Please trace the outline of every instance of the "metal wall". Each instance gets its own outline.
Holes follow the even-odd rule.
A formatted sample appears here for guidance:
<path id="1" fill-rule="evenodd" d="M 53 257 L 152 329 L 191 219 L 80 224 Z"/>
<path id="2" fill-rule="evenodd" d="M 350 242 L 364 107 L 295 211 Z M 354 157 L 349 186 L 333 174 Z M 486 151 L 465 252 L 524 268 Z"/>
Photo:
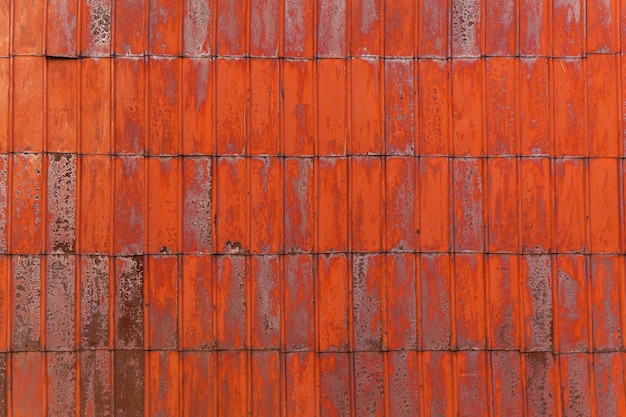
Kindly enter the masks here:
<path id="1" fill-rule="evenodd" d="M 626 414 L 622 330 L 626 324 L 624 187 L 626 2 L 615 0 L 394 0 L 257 0 L 0 0 L 0 416 L 431 416 L 610 416 Z"/>

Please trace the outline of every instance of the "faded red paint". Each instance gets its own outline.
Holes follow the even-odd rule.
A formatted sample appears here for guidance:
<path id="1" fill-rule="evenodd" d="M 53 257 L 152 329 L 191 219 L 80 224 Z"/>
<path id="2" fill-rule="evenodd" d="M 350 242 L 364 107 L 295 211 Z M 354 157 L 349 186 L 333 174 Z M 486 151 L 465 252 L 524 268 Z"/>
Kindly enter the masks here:
<path id="1" fill-rule="evenodd" d="M 626 414 L 624 373 L 626 164 L 625 157 L 626 7 L 617 0 L 428 0 L 384 2 L 380 0 L 184 0 L 0 0 L 0 416 L 218 416 L 609 415 Z"/>

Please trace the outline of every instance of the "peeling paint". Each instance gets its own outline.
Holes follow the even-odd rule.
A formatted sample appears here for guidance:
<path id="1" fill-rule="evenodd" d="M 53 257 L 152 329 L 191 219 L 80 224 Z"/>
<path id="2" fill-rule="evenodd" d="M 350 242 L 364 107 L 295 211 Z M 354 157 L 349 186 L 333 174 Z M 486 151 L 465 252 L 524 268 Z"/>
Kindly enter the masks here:
<path id="1" fill-rule="evenodd" d="M 13 318 L 13 326 L 12 347 L 16 350 L 39 350 L 40 346 L 40 320 L 41 298 L 41 262 L 39 256 L 23 256 L 16 256 L 12 258 L 13 280 L 13 289 L 14 293 L 13 304 L 14 315 Z"/>
<path id="2" fill-rule="evenodd" d="M 115 346 L 118 348 L 135 349 L 139 349 L 143 348 L 144 298 L 143 294 L 144 272 L 144 263 L 142 255 L 133 257 L 125 257 L 117 258 L 116 263 L 115 320 L 115 335 L 116 339 Z"/>
<path id="3" fill-rule="evenodd" d="M 82 259 L 81 270 L 81 346 L 84 348 L 104 348 L 108 347 L 109 335 L 109 287 L 110 283 L 109 274 L 109 258 L 104 256 L 84 256 Z"/>
<path id="4" fill-rule="evenodd" d="M 76 296 L 75 281 L 76 277 L 75 270 L 75 256 L 55 255 L 48 255 L 46 265 L 46 344 L 48 349 L 61 350 L 73 350 L 75 346 L 75 318 Z"/>
<path id="5" fill-rule="evenodd" d="M 77 159 L 75 154 L 50 154 L 48 165 L 47 196 L 48 218 L 48 246 L 54 253 L 73 253 L 75 248 L 76 232 L 76 213 L 77 191 L 76 183 Z"/>

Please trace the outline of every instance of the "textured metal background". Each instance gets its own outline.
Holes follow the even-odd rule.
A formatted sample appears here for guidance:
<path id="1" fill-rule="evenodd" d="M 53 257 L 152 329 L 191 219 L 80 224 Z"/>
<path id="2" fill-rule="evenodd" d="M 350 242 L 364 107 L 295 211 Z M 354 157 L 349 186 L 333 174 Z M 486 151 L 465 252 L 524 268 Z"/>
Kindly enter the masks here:
<path id="1" fill-rule="evenodd" d="M 624 187 L 626 0 L 537 0 L 284 0 L 0 0 L 0 416 L 398 416 L 610 416 L 626 414 L 622 330 L 626 324 Z"/>

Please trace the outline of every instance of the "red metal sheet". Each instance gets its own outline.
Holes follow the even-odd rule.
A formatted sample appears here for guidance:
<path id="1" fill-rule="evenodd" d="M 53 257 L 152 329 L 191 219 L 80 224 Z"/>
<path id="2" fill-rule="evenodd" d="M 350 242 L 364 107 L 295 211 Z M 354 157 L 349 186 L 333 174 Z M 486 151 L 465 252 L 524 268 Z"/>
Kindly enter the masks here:
<path id="1" fill-rule="evenodd" d="M 526 390 L 526 415 L 531 416 L 556 416 L 559 397 L 560 387 L 557 386 L 558 382 L 558 357 L 556 358 L 549 352 L 523 353 L 523 361 L 525 380 L 523 383 Z"/>
<path id="2" fill-rule="evenodd" d="M 218 36 L 216 41 L 217 45 L 216 50 L 219 55 L 243 55 L 246 50 L 248 37 L 247 16 L 247 3 L 243 0 L 229 1 L 231 0 L 215 0 L 217 19 L 217 32 L 223 36 Z M 244 9 L 246 12 L 242 13 Z"/>
<path id="3" fill-rule="evenodd" d="M 618 113 L 619 109 L 618 102 L 618 89 L 614 88 L 618 80 L 618 60 L 616 56 L 610 55 L 598 55 L 592 54 L 589 59 L 587 65 L 588 76 L 587 83 L 588 134 L 589 142 L 589 155 L 599 157 L 615 157 L 619 155 L 620 144 L 619 135 L 620 123 Z"/>
<path id="4" fill-rule="evenodd" d="M 47 391 L 46 406 L 48 415 L 64 415 L 71 414 L 76 411 L 77 407 L 77 352 L 48 352 L 46 355 L 46 367 Z"/>
<path id="5" fill-rule="evenodd" d="M 179 355 L 177 351 L 152 351 L 147 353 L 149 369 L 148 374 L 149 377 L 147 390 L 149 399 L 147 413 L 148 416 L 176 415 L 181 415 L 179 398 L 180 364 Z"/>
<path id="6" fill-rule="evenodd" d="M 550 134 L 549 79 L 548 61 L 544 58 L 521 58 L 520 62 L 519 87 L 519 115 L 520 151 L 521 155 L 548 155 L 553 153 L 553 140 Z"/>
<path id="7" fill-rule="evenodd" d="M 284 208 L 284 245 L 285 251 L 289 253 L 308 252 L 312 251 L 314 246 L 316 209 L 314 198 L 314 187 L 315 183 L 314 172 L 315 161 L 310 158 L 287 158 L 285 162 L 284 174 L 285 178 L 284 193 L 285 200 L 294 204 L 286 204 Z"/>
<path id="8" fill-rule="evenodd" d="M 181 374 L 184 375 L 182 387 L 182 401 L 181 408 L 183 416 L 187 416 L 202 415 L 212 417 L 216 416 L 216 359 L 217 353 L 205 351 L 201 352 L 195 351 L 189 351 L 181 354 L 181 363 L 178 367 L 182 368 Z"/>
<path id="9" fill-rule="evenodd" d="M 385 410 L 384 391 L 384 369 L 382 353 L 380 352 L 364 351 L 366 352 L 356 352 L 354 360 L 355 366 L 354 373 L 355 395 L 354 399 L 355 403 L 354 409 L 358 415 L 384 415 Z"/>
<path id="10" fill-rule="evenodd" d="M 18 55 L 35 55 L 43 53 L 45 31 L 46 9 L 47 4 L 45 0 L 37 0 L 33 1 L 27 0 L 19 0 L 11 2 L 12 6 L 10 15 L 12 19 L 12 27 L 10 31 L 12 46 L 11 53 Z M 43 75 L 40 70 L 38 75 Z"/>
<path id="11" fill-rule="evenodd" d="M 612 416 L 626 414 L 623 361 L 624 299 L 624 113 L 624 2 L 613 0 L 452 0 L 448 1 L 306 0 L 275 1 L 175 0 L 0 0 L 0 417 L 43 415 L 119 416 L 360 415 Z"/>
<path id="12" fill-rule="evenodd" d="M 449 25 L 449 30 L 451 42 L 451 55 L 455 57 L 472 56 L 477 56 L 481 54 L 484 35 L 483 30 L 484 23 L 483 6 L 483 1 L 479 0 L 452 0 L 448 7 L 451 12 L 451 21 Z"/>
<path id="13" fill-rule="evenodd" d="M 556 283 L 557 300 L 556 320 L 554 324 L 558 340 L 558 352 L 587 352 L 589 348 L 589 328 L 588 283 L 585 257 L 577 255 L 559 255 L 556 259 L 557 278 Z"/>
<path id="14" fill-rule="evenodd" d="M 46 257 L 45 286 L 46 290 L 45 299 L 46 313 L 45 328 L 46 349 L 51 350 L 73 351 L 76 346 L 76 320 L 75 315 L 76 307 L 76 269 L 76 256 L 51 255 Z M 65 371 L 60 373 L 74 372 L 75 364 L 67 365 L 68 358 L 59 358 L 60 362 L 59 366 L 64 367 Z M 75 362 L 75 357 L 71 360 Z"/>
<path id="15" fill-rule="evenodd" d="M 83 155 L 80 160 L 80 185 L 79 240 L 78 246 L 80 253 L 98 253 L 105 254 L 110 251 L 111 220 L 111 181 L 112 161 L 111 157 L 104 155 Z M 94 207 L 99 208 L 94 211 Z"/>
<path id="16" fill-rule="evenodd" d="M 137 350 L 126 350 L 122 349 L 114 352 L 113 377 L 113 395 L 114 413 L 118 416 L 140 417 L 144 415 L 145 407 L 144 400 L 144 377 L 145 365 L 144 352 Z M 106 402 L 101 400 L 99 406 L 101 406 L 103 411 L 106 410 Z M 104 372 L 96 370 L 93 374 L 99 376 Z M 108 384 L 105 384 L 105 392 Z"/>
<path id="17" fill-rule="evenodd" d="M 11 58 L 0 58 L 0 82 L 4 87 L 0 89 L 0 150 L 4 155 L 11 149 L 12 143 L 10 135 L 10 124 L 11 120 L 10 115 L 10 109 L 12 105 L 12 100 L 11 91 L 9 87 L 11 83 Z"/>
<path id="18" fill-rule="evenodd" d="M 517 121 L 518 117 L 517 98 L 517 90 L 516 86 L 518 81 L 517 61 L 511 58 L 498 58 L 487 58 L 486 67 L 486 98 L 486 123 L 487 145 L 486 153 L 490 156 L 498 156 L 513 155 L 517 153 L 518 141 Z"/>
<path id="19" fill-rule="evenodd" d="M 450 183 L 450 169 L 448 160 L 444 158 L 421 158 L 419 168 L 419 182 L 420 198 L 419 205 L 420 221 L 418 231 L 420 242 L 420 246 L 423 251 L 448 251 L 451 245 L 451 233 L 450 222 L 452 217 L 450 195 L 449 191 L 452 187 Z"/>
<path id="20" fill-rule="evenodd" d="M 181 92 L 182 112 L 182 150 L 184 155 L 195 154 L 215 154 L 215 127 L 214 123 L 215 117 L 214 89 L 215 79 L 215 63 L 213 59 L 197 59 L 184 59 L 181 64 L 182 70 Z"/>
<path id="21" fill-rule="evenodd" d="M 254 158 L 249 160 L 250 179 L 250 252 L 255 253 L 273 253 L 282 252 L 283 248 L 284 226 L 284 202 L 282 189 L 283 185 L 283 166 L 277 158 Z"/>
<path id="22" fill-rule="evenodd" d="M 45 379 L 44 379 L 42 362 L 44 353 L 36 352 L 20 352 L 12 354 L 11 369 L 12 380 L 11 411 L 13 416 L 18 417 L 22 417 L 37 415 L 43 415 L 45 406 L 44 389 Z"/>
<path id="23" fill-rule="evenodd" d="M 148 288 L 145 292 L 147 300 L 147 330 L 146 334 L 148 347 L 152 350 L 175 349 L 179 346 L 178 335 L 178 298 L 180 277 L 178 260 L 176 256 L 148 256 L 148 275 L 144 285 Z M 156 367 L 152 362 L 156 358 L 150 357 L 151 367 Z M 161 358 L 160 364 L 165 360 L 169 365 L 169 359 Z"/>
<path id="24" fill-rule="evenodd" d="M 46 233 L 47 237 L 46 250 L 50 253 L 74 253 L 76 245 L 76 221 L 78 196 L 77 191 L 77 169 L 78 162 L 76 156 L 72 154 L 48 154 L 47 167 L 47 190 L 46 199 L 48 208 L 46 214 Z"/>
<path id="25" fill-rule="evenodd" d="M 251 155 L 276 155 L 281 148 L 279 136 L 280 125 L 279 120 L 279 64 L 277 60 L 256 60 L 250 63 L 250 86 L 264 85 L 264 88 L 254 88 L 250 90 L 249 106 L 250 118 L 247 148 L 247 153 Z"/>
<path id="26" fill-rule="evenodd" d="M 582 159 L 559 159 L 554 162 L 555 198 L 556 207 L 555 222 L 555 231 L 557 236 L 555 249 L 559 252 L 578 252 L 586 250 L 587 224 L 588 216 L 585 201 L 585 177 L 586 165 Z"/>
<path id="27" fill-rule="evenodd" d="M 121 57 L 114 60 L 114 97 L 115 101 L 113 122 L 115 127 L 114 134 L 114 151 L 118 154 L 142 154 L 146 147 L 148 128 L 146 110 L 146 103 L 145 60 L 141 58 L 131 58 Z"/>
<path id="28" fill-rule="evenodd" d="M 553 298 L 552 291 L 554 287 L 553 278 L 553 259 L 547 255 L 523 255 L 520 260 L 520 274 L 523 330 L 523 352 L 550 352 L 553 348 Z M 545 363 L 539 367 L 536 372 L 548 372 Z M 553 360 L 550 354 L 548 358 L 543 360 Z"/>
<path id="29" fill-rule="evenodd" d="M 484 125 L 482 121 L 484 117 L 484 78 L 484 61 L 477 59 L 458 59 L 451 62 L 451 87 L 452 139 L 454 155 L 480 157 L 485 151 L 484 146 Z"/>
<path id="30" fill-rule="evenodd" d="M 180 213 L 182 204 L 178 185 L 181 181 L 181 162 L 179 158 L 151 158 L 147 160 L 148 165 L 147 212 L 148 243 L 147 247 L 148 253 L 175 254 L 179 252 L 181 227 L 180 222 Z"/>
<path id="31" fill-rule="evenodd" d="M 81 67 L 76 60 L 58 59 L 50 59 L 47 63 L 47 78 L 46 113 L 47 117 L 46 124 L 46 149 L 50 152 L 67 152 L 76 153 L 78 148 L 79 95 L 77 94 Z"/>
<path id="32" fill-rule="evenodd" d="M 312 58 L 315 47 L 315 34 L 313 30 L 316 24 L 315 6 L 318 4 L 312 0 L 295 0 L 291 2 L 286 2 L 283 9 L 284 15 L 283 19 L 284 31 L 281 37 L 283 44 L 283 55 L 290 57 Z"/>
<path id="33" fill-rule="evenodd" d="M 624 273 L 623 261 L 620 257 L 612 255 L 595 255 L 591 257 L 589 276 L 589 290 L 591 294 L 591 317 L 593 333 L 593 349 L 600 351 L 613 351 L 620 350 L 623 345 L 621 329 L 621 320 L 620 283 Z"/>
<path id="34" fill-rule="evenodd" d="M 250 257 L 250 287 L 251 309 L 249 330 L 250 334 L 250 347 L 254 349 L 279 349 L 281 337 L 282 313 L 283 303 L 280 296 L 282 286 L 281 267 L 278 256 L 272 255 Z M 270 357 L 262 357 L 258 359 L 265 366 L 270 366 L 266 361 L 270 361 Z M 272 364 L 278 358 L 271 358 Z M 267 374 L 264 378 L 271 378 Z"/>
<path id="35" fill-rule="evenodd" d="M 148 10 L 148 0 L 117 0 L 115 3 L 116 30 L 112 37 L 113 44 L 115 53 L 121 55 L 142 55 L 147 49 L 147 34 L 148 26 L 147 22 Z"/>
<path id="36" fill-rule="evenodd" d="M 345 255 L 320 255 L 318 259 L 317 272 L 318 284 L 316 298 L 316 317 L 317 343 L 319 351 L 346 351 L 349 345 L 348 326 L 348 302 L 349 290 L 348 261 Z M 325 363 L 329 366 L 335 367 L 337 359 L 334 355 L 328 357 Z"/>
<path id="37" fill-rule="evenodd" d="M 381 26 L 384 4 L 381 0 L 353 0 L 348 6 L 351 13 L 350 30 L 350 55 L 381 55 L 381 34 L 384 30 Z"/>
<path id="38" fill-rule="evenodd" d="M 269 416 L 281 416 L 281 411 L 280 402 L 281 398 L 279 381 L 283 376 L 280 367 L 279 355 L 277 351 L 256 351 L 252 353 L 251 367 L 252 383 L 251 403 L 252 405 L 252 411 L 251 415 L 260 417 Z"/>
<path id="39" fill-rule="evenodd" d="M 422 254 L 420 261 L 420 276 L 419 287 L 420 295 L 419 299 L 420 307 L 418 313 L 420 318 L 421 340 L 418 347 L 427 351 L 444 351 L 451 348 L 452 323 L 453 312 L 452 308 L 453 300 L 451 295 L 452 275 L 452 269 L 451 260 L 448 254 Z"/>
<path id="40" fill-rule="evenodd" d="M 547 158 L 525 158 L 520 160 L 520 178 L 524 178 L 520 183 L 520 208 L 522 228 L 521 236 L 523 253 L 548 253 L 553 249 L 554 205 L 552 198 L 552 176 L 551 161 Z"/>
<path id="41" fill-rule="evenodd" d="M 139 254 L 144 253 L 144 237 L 146 221 L 145 215 L 146 189 L 145 185 L 146 171 L 145 167 L 146 163 L 145 158 L 138 156 L 119 156 L 114 159 L 115 181 L 113 216 L 114 227 L 113 234 L 113 253 L 122 255 Z"/>
<path id="42" fill-rule="evenodd" d="M 418 353 L 411 350 L 403 350 L 399 351 L 390 351 L 387 355 L 387 362 L 386 367 L 388 371 L 388 390 L 386 393 L 389 403 L 389 414 L 396 416 L 409 416 L 414 415 L 416 411 L 420 410 L 420 404 L 424 399 L 419 399 L 420 385 L 419 364 Z"/>
<path id="43" fill-rule="evenodd" d="M 28 253 L 32 254 L 39 253 L 43 246 L 43 228 L 44 230 L 42 207 L 44 185 L 43 172 L 43 159 L 41 154 L 13 154 L 11 160 L 10 171 L 12 175 L 12 182 L 9 188 L 12 192 L 11 199 L 12 205 L 10 222 L 11 226 L 10 233 L 11 238 L 10 249 L 16 253 Z"/>
<path id="44" fill-rule="evenodd" d="M 317 55 L 324 57 L 343 57 L 349 54 L 350 46 L 350 42 L 348 28 L 348 22 L 350 19 L 350 15 L 348 7 L 349 0 L 320 0 L 316 6 L 317 15 L 315 21 L 317 28 Z"/>
<path id="45" fill-rule="evenodd" d="M 565 0 L 565 1 L 554 3 L 552 7 L 552 54 L 559 57 L 564 56 L 580 56 L 583 51 L 583 41 L 585 38 L 585 24 L 586 18 L 585 11 L 585 3 L 579 0 Z"/>
<path id="46" fill-rule="evenodd" d="M 486 296 L 484 262 L 482 255 L 456 254 L 453 260 L 454 264 L 454 315 L 454 326 L 453 333 L 456 340 L 456 345 L 458 349 L 484 350 L 486 346 L 487 325 L 484 302 Z"/>
<path id="47" fill-rule="evenodd" d="M 348 248 L 348 218 L 349 204 L 347 191 L 348 185 L 348 161 L 344 158 L 328 158 L 318 158 L 317 166 L 313 168 L 317 170 L 317 191 L 318 205 L 317 214 L 318 223 L 317 250 L 321 252 L 333 251 L 342 252 Z"/>
<path id="48" fill-rule="evenodd" d="M 348 353 L 325 353 L 320 355 L 319 375 L 320 391 L 320 415 L 343 416 L 349 414 L 351 407 L 350 370 L 348 357 Z"/>
<path id="49" fill-rule="evenodd" d="M 182 149 L 181 139 L 181 127 L 180 102 L 181 98 L 180 73 L 180 60 L 173 58 L 151 58 L 147 62 L 148 70 L 147 75 L 149 79 L 148 88 L 148 115 L 150 121 L 148 129 L 148 153 L 155 156 L 170 155 L 178 155 Z"/>
<path id="50" fill-rule="evenodd" d="M 520 0 L 519 7 L 520 13 L 519 18 L 520 26 L 519 31 L 520 41 L 520 53 L 524 55 L 536 56 L 539 55 L 546 55 L 550 53 L 550 44 L 551 28 L 550 26 L 552 9 L 550 0 Z"/>
<path id="51" fill-rule="evenodd" d="M 222 351 L 217 353 L 219 366 L 218 368 L 217 383 L 218 391 L 217 398 L 218 402 L 217 415 L 227 417 L 225 416 L 247 415 L 247 397 L 248 393 L 247 374 L 248 366 L 247 353 L 242 351 Z"/>
<path id="52" fill-rule="evenodd" d="M 12 314 L 9 304 L 13 295 L 11 280 L 11 264 L 9 256 L 0 256 L 0 305 L 3 307 L 0 307 L 0 350 L 4 352 L 8 351 L 11 344 L 12 332 L 10 322 Z M 0 360 L 4 361 L 4 377 L 6 382 L 6 357 L 4 357 Z"/>
<path id="53" fill-rule="evenodd" d="M 246 61 L 238 59 L 223 59 L 216 59 L 215 69 L 216 73 L 216 95 L 215 99 L 216 113 L 216 148 L 219 155 L 243 154 L 246 149 L 246 139 L 248 134 L 246 122 L 241 123 L 247 116 L 249 112 L 247 88 L 248 82 L 248 67 Z"/>
<path id="54" fill-rule="evenodd" d="M 561 387 L 563 398 L 562 412 L 567 415 L 578 414 L 586 414 L 591 408 L 591 396 L 588 360 L 588 355 L 582 354 L 567 354 L 559 356 L 560 364 Z"/>
<path id="55" fill-rule="evenodd" d="M 183 223 L 182 228 L 183 252 L 208 253 L 212 252 L 213 234 L 212 190 L 213 160 L 209 157 L 190 157 L 183 159 L 183 194 L 182 211 Z"/>
<path id="56" fill-rule="evenodd" d="M 347 150 L 349 154 L 382 154 L 384 143 L 383 138 L 382 115 L 381 66 L 379 60 L 367 59 L 355 59 L 350 62 L 349 71 L 351 104 L 351 116 L 350 137 Z"/>
<path id="57" fill-rule="evenodd" d="M 80 0 L 79 8 L 81 12 L 80 16 L 81 20 L 80 26 L 81 40 L 81 45 L 80 49 L 81 55 L 94 56 L 106 56 L 111 53 L 113 7 L 114 2 L 110 0 Z M 126 23 L 136 28 L 136 20 Z M 123 1 L 121 6 L 124 7 Z"/>
<path id="58" fill-rule="evenodd" d="M 124 368 L 129 365 L 128 374 L 143 373 L 143 355 L 142 351 L 128 352 L 120 357 L 120 353 L 128 349 L 142 349 L 144 344 L 144 259 L 141 255 L 132 257 L 119 257 L 115 259 L 115 264 L 114 323 L 114 345 L 118 350 L 114 352 L 115 366 Z M 120 395 L 125 395 L 124 390 L 120 388 Z"/>
<path id="59" fill-rule="evenodd" d="M 79 404 L 81 417 L 94 417 L 100 415 L 113 415 L 115 409 L 121 412 L 131 411 L 126 403 L 118 404 L 114 409 L 113 402 L 114 394 L 113 396 L 112 374 L 113 364 L 112 353 L 107 350 L 86 350 L 79 352 L 80 374 L 79 378 L 80 382 L 80 399 Z M 116 375 L 118 383 L 122 383 L 121 389 L 126 389 L 125 382 Z M 128 352 L 122 352 L 120 356 L 128 356 Z M 141 387 L 141 381 L 138 381 L 138 386 Z M 120 369 L 123 373 L 126 370 Z M 129 392 L 122 395 L 131 394 Z"/>
<path id="60" fill-rule="evenodd" d="M 215 34 L 213 30 L 216 11 L 216 6 L 213 0 L 195 0 L 183 2 L 182 35 L 182 46 L 184 56 L 190 56 L 195 57 L 211 55 L 214 50 Z"/>
<path id="61" fill-rule="evenodd" d="M 112 99 L 111 95 L 112 73 L 112 59 L 87 59 L 83 61 L 81 71 L 81 125 L 80 152 L 87 154 L 104 154 L 109 153 L 112 147 L 111 128 Z"/>
<path id="62" fill-rule="evenodd" d="M 419 0 L 417 4 L 418 11 L 417 15 L 418 39 L 419 52 L 420 56 L 429 57 L 445 58 L 449 56 L 451 40 L 450 42 L 448 35 L 449 28 L 441 24 L 441 22 L 450 22 L 451 11 L 447 0 L 437 0 L 433 1 L 427 0 Z"/>
<path id="63" fill-rule="evenodd" d="M 352 288 L 352 323 L 354 348 L 358 351 L 380 352 L 382 348 L 382 299 L 381 282 L 384 258 L 378 255 L 353 255 L 351 280 Z"/>
<path id="64" fill-rule="evenodd" d="M 504 252 L 511 253 L 518 252 L 520 247 L 519 236 L 519 230 L 520 222 L 519 217 L 518 160 L 514 158 L 492 158 L 487 161 L 486 170 L 486 180 L 487 220 L 485 221 L 487 228 L 487 248 L 490 253 Z"/>
<path id="65" fill-rule="evenodd" d="M 221 349 L 242 349 L 246 344 L 248 335 L 247 330 L 247 315 L 246 306 L 248 302 L 249 281 L 250 267 L 245 256 L 225 255 L 217 258 L 217 287 L 215 305 L 216 310 L 217 340 L 217 346 Z M 230 360 L 238 362 L 242 359 L 233 356 Z M 236 370 L 228 370 L 224 372 L 233 372 Z"/>
<path id="66" fill-rule="evenodd" d="M 214 296 L 215 279 L 213 275 L 212 260 L 210 256 L 200 255 L 196 256 L 187 256 L 183 258 L 181 287 L 182 295 L 181 318 L 179 322 L 182 327 L 182 337 L 181 344 L 184 349 L 205 349 L 214 348 L 216 344 L 216 339 L 214 325 L 215 321 L 214 314 L 215 294 Z M 207 357 L 199 356 L 189 357 L 190 363 L 210 361 Z"/>
<path id="67" fill-rule="evenodd" d="M 11 348 L 17 351 L 38 351 L 42 345 L 41 338 L 42 334 L 41 330 L 42 302 L 41 285 L 43 272 L 42 267 L 41 257 L 36 255 L 24 256 L 12 256 L 11 269 L 11 276 L 12 280 L 11 293 L 13 297 L 11 318 L 12 330 L 12 337 Z M 21 359 L 31 361 L 31 357 Z M 34 387 L 35 391 L 42 387 Z"/>
<path id="68" fill-rule="evenodd" d="M 297 61 L 284 61 L 282 81 L 283 85 L 282 94 L 284 94 L 282 116 L 284 121 L 283 136 L 283 146 L 286 156 L 314 155 L 316 144 L 314 103 L 316 90 L 314 86 L 315 78 L 315 67 L 312 61 Z"/>
<path id="69" fill-rule="evenodd" d="M 417 292 L 419 264 L 414 254 L 388 254 L 384 265 L 385 279 L 383 286 L 381 299 L 381 306 L 383 317 L 383 342 L 390 350 L 407 350 L 416 349 L 418 345 L 418 307 Z M 398 356 L 397 360 L 415 360 L 408 357 L 402 358 Z M 399 287 L 402 291 L 396 291 Z M 399 378 L 404 374 L 400 373 Z"/>
<path id="70" fill-rule="evenodd" d="M 383 208 L 381 202 L 384 191 L 381 182 L 382 161 L 381 157 L 355 156 L 350 159 L 349 172 L 351 180 L 349 214 L 351 219 L 350 226 L 350 249 L 357 252 L 379 252 L 382 248 L 381 244 Z"/>
<path id="71" fill-rule="evenodd" d="M 221 158 L 217 160 L 216 174 L 217 178 L 216 186 L 217 190 L 216 213 L 217 217 L 215 247 L 217 252 L 234 253 L 245 253 L 248 249 L 248 235 L 247 231 L 248 213 L 246 162 L 243 158 L 232 158 Z"/>
<path id="72" fill-rule="evenodd" d="M 45 63 L 43 57 L 27 56 L 19 56 L 12 59 L 12 84 L 12 105 L 13 117 L 12 146 L 11 151 L 16 152 L 42 152 L 44 144 L 44 103 Z"/>
<path id="73" fill-rule="evenodd" d="M 520 416 L 524 415 L 524 403 L 525 405 L 523 386 L 521 378 L 521 356 L 519 352 L 503 350 L 489 353 L 492 368 L 491 385 L 491 396 L 493 403 L 493 415 L 501 417 L 508 416 Z"/>
<path id="74" fill-rule="evenodd" d="M 422 92 L 418 96 L 418 118 L 420 126 L 419 133 L 419 151 L 422 156 L 439 155 L 449 155 L 452 151 L 450 128 L 451 101 L 450 94 L 450 67 L 449 61 L 424 59 L 419 61 L 418 91 Z"/>
<path id="75" fill-rule="evenodd" d="M 520 6 L 521 0 L 486 0 L 484 3 L 484 9 L 486 13 L 485 20 L 485 42 L 486 46 L 485 51 L 487 56 L 512 56 L 517 54 L 518 50 L 519 25 L 518 20 L 520 15 L 525 15 L 527 10 L 520 10 Z"/>
<path id="76" fill-rule="evenodd" d="M 556 59 L 551 62 L 552 82 L 552 97 L 554 132 L 554 156 L 581 156 L 586 154 L 588 145 L 584 123 L 586 116 L 583 96 L 585 73 L 582 61 L 578 59 Z"/>
<path id="77" fill-rule="evenodd" d="M 493 254 L 486 257 L 486 293 L 488 301 L 487 317 L 487 339 L 490 349 L 497 350 L 520 350 L 520 332 L 521 304 L 519 256 L 513 255 L 499 255 Z M 502 354 L 497 359 L 503 359 L 506 355 Z M 514 378 L 514 373 L 509 377 Z"/>
<path id="78" fill-rule="evenodd" d="M 414 56 L 417 49 L 415 42 L 416 27 L 419 25 L 414 18 L 419 3 L 407 0 L 402 1 L 388 2 L 383 2 L 384 28 L 383 27 L 384 55 L 392 57 L 410 57 Z"/>
<path id="79" fill-rule="evenodd" d="M 77 29 L 78 25 L 77 19 L 78 13 L 79 1 L 75 0 L 51 0 L 47 6 L 47 13 L 45 40 L 46 44 L 45 49 L 46 54 L 54 56 L 59 56 L 68 57 L 77 55 L 79 41 Z"/>
<path id="80" fill-rule="evenodd" d="M 112 263 L 110 258 L 103 256 L 81 256 L 80 264 L 75 267 L 80 268 L 80 283 L 76 291 L 80 293 L 80 344 L 81 348 L 104 349 L 109 347 L 112 341 L 109 336 L 112 328 L 109 312 L 114 301 L 110 297 L 109 291 L 110 285 L 114 282 L 112 273 L 114 272 L 115 262 Z M 105 358 L 102 354 L 86 358 L 91 367 L 102 361 L 110 362 L 110 358 Z M 92 375 L 93 380 L 98 381 L 102 378 L 98 375 Z M 98 401 L 94 397 L 92 401 Z"/>
<path id="81" fill-rule="evenodd" d="M 285 257 L 284 270 L 284 347 L 288 352 L 308 350 L 312 352 L 316 345 L 315 306 L 315 298 L 316 284 L 314 280 L 314 272 L 315 264 L 311 255 L 289 255 Z M 299 357 L 292 357 L 294 362 L 306 361 L 308 367 L 312 367 L 313 355 L 309 358 Z M 300 377 L 304 378 L 306 373 L 300 375 L 296 369 L 290 372 L 297 372 L 292 376 L 299 381 Z"/>
<path id="82" fill-rule="evenodd" d="M 413 251 L 419 247 L 419 232 L 417 228 L 419 220 L 419 208 L 417 199 L 419 195 L 416 184 L 416 159 L 411 157 L 391 157 L 386 158 L 384 162 L 385 172 L 384 171 L 386 189 L 384 191 L 384 237 L 387 251 Z"/>
<path id="83" fill-rule="evenodd" d="M 384 148 L 385 154 L 413 155 L 419 142 L 416 143 L 416 101 L 415 86 L 416 64 L 412 59 L 385 60 L 383 69 L 384 73 Z"/>
<path id="84" fill-rule="evenodd" d="M 148 44 L 148 53 L 155 55 L 172 55 L 177 56 L 181 55 L 182 49 L 181 45 L 182 39 L 182 19 L 178 17 L 183 15 L 182 6 L 181 2 L 174 0 L 150 0 L 148 6 L 149 14 L 148 23 L 149 21 L 148 31 L 149 35 Z"/>
<path id="85" fill-rule="evenodd" d="M 286 410 L 287 414 L 296 417 L 301 417 L 317 415 L 318 410 L 315 387 L 316 383 L 316 373 L 315 354 L 310 351 L 308 352 L 295 352 L 286 354 L 286 393 L 287 399 Z"/>
<path id="86" fill-rule="evenodd" d="M 454 391 L 455 379 L 453 368 L 453 352 L 439 350 L 431 351 L 428 350 L 420 353 L 420 357 L 424 371 L 423 380 L 423 400 L 422 410 L 425 415 L 434 415 L 450 417 L 458 414 L 455 395 Z"/>
<path id="87" fill-rule="evenodd" d="M 346 79 L 346 64 L 344 60 L 329 59 L 318 61 L 316 67 L 317 103 L 317 154 L 322 155 L 342 155 L 346 153 L 347 122 L 348 107 L 347 102 L 348 81 Z"/>
<path id="88" fill-rule="evenodd" d="M 281 20 L 279 16 L 282 4 L 274 0 L 263 0 L 249 4 L 249 19 L 250 35 L 249 53 L 254 56 L 277 57 L 279 50 L 280 32 Z M 270 65 L 277 65 L 277 61 L 270 61 Z"/>

